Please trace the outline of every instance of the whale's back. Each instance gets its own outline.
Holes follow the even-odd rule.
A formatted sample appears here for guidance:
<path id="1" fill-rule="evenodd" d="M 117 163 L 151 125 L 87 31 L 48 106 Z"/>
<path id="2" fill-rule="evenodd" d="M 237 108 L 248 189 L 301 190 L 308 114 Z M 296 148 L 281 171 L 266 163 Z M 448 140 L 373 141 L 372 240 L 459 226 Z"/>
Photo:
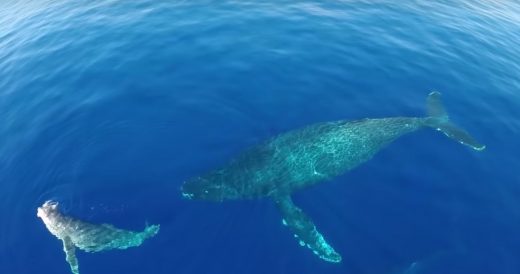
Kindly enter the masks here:
<path id="1" fill-rule="evenodd" d="M 245 151 L 232 160 L 228 165 L 187 182 L 183 187 L 183 193 L 190 198 L 216 200 L 253 198 L 275 194 L 288 193 L 315 183 L 338 175 L 368 160 L 384 146 L 403 134 L 415 130 L 421 126 L 421 120 L 417 118 L 387 118 L 385 119 L 367 119 L 355 121 L 339 121 L 316 124 L 282 134 L 266 141 Z"/>

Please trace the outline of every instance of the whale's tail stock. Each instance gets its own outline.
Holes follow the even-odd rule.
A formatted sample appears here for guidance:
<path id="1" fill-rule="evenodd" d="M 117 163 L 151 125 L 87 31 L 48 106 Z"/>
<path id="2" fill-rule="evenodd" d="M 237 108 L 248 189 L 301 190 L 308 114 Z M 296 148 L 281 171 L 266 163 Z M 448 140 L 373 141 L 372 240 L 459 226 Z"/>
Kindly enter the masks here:
<path id="1" fill-rule="evenodd" d="M 469 133 L 450 122 L 448 115 L 444 108 L 442 104 L 441 98 L 441 94 L 438 92 L 431 92 L 427 98 L 427 112 L 428 116 L 425 120 L 425 125 L 433 128 L 444 133 L 448 137 L 460 143 L 468 146 L 478 151 L 484 150 L 486 146 L 480 143 L 473 138 Z"/>

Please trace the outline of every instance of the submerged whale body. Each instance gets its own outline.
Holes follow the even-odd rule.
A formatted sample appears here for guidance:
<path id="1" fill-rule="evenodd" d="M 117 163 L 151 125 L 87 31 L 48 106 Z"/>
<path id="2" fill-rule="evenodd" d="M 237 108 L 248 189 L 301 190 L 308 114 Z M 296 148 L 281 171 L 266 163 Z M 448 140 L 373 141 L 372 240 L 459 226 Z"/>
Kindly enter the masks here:
<path id="1" fill-rule="evenodd" d="M 264 197 L 272 198 L 283 216 L 283 223 L 291 229 L 302 246 L 306 246 L 322 259 L 331 262 L 341 262 L 341 257 L 324 238 L 308 216 L 292 202 L 291 193 L 298 190 L 339 175 L 369 160 L 380 150 L 399 137 L 423 128 L 433 128 L 460 143 L 479 151 L 486 148 L 467 133 L 450 122 L 440 100 L 440 92 L 431 92 L 427 99 L 427 117 L 400 117 L 328 122 L 316 124 L 281 134 L 243 152 L 225 166 L 185 182 L 182 187 L 182 193 L 185 198 L 218 201 L 233 199 L 248 199 Z"/>
<path id="2" fill-rule="evenodd" d="M 55 236 L 63 242 L 63 248 L 66 255 L 66 260 L 69 264 L 72 272 L 75 274 L 79 274 L 79 267 L 75 252 L 76 247 L 87 252 L 96 252 L 113 249 L 124 249 L 141 245 L 143 241 L 157 234 L 159 230 L 159 225 L 147 226 L 142 232 L 138 232 L 120 229 L 108 224 L 92 224 L 61 214 L 57 208 L 58 204 L 51 201 L 46 201 L 37 211 L 37 216 L 41 218 L 49 231 Z"/>

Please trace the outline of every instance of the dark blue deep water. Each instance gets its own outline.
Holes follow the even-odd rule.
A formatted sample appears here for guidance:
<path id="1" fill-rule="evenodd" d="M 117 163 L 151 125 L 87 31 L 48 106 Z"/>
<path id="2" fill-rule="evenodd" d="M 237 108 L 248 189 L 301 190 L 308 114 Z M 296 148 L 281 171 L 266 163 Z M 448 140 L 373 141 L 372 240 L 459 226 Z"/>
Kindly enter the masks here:
<path id="1" fill-rule="evenodd" d="M 48 199 L 57 200 L 65 213 L 94 223 L 110 223 L 123 228 L 141 230 L 146 222 L 162 224 L 160 233 L 137 248 L 90 254 L 78 251 L 81 274 L 126 273 L 223 273 L 470 274 L 520 274 L 520 3 L 514 0 L 496 1 L 162 1 L 141 0 L 127 1 L 3 0 L 0 7 L 0 273 L 70 273 L 60 242 L 50 234 L 36 214 L 36 208 Z M 473 151 L 431 130 L 423 130 L 401 138 L 354 171 L 294 194 L 294 201 L 301 206 L 344 259 L 340 264 L 328 264 L 297 244 L 272 202 L 267 199 L 218 203 L 182 199 L 179 189 L 184 180 L 224 163 L 236 153 L 271 136 L 315 122 L 357 118 L 425 115 L 425 96 L 433 90 L 440 91 L 451 118 L 488 147 L 482 152 Z"/>

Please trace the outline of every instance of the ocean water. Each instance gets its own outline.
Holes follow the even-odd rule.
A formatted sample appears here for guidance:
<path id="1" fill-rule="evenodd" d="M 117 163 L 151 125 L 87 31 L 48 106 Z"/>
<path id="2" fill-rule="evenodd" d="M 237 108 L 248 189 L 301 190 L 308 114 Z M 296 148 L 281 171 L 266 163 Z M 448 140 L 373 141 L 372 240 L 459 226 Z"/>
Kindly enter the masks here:
<path id="1" fill-rule="evenodd" d="M 70 273 L 60 242 L 50 234 L 36 214 L 36 208 L 47 200 L 57 200 L 65 213 L 87 221 L 138 230 L 147 223 L 161 225 L 160 233 L 137 248 L 97 253 L 77 252 L 81 273 L 226 273 L 477 274 L 519 274 L 520 270 L 520 3 L 516 1 L 159 1 L 142 0 L 126 1 L 5 0 L 0 3 L 0 217 L 0 273 Z M 473 151 L 429 129 L 402 137 L 354 171 L 293 194 L 295 202 L 311 217 L 325 237 L 343 257 L 341 264 L 328 264 L 297 244 L 271 200 L 266 199 L 217 203 L 182 199 L 179 188 L 184 181 L 222 164 L 238 152 L 276 134 L 313 123 L 334 120 L 402 116 L 424 116 L 426 95 L 433 90 L 441 92 L 450 117 L 488 147 L 482 152 Z"/>

